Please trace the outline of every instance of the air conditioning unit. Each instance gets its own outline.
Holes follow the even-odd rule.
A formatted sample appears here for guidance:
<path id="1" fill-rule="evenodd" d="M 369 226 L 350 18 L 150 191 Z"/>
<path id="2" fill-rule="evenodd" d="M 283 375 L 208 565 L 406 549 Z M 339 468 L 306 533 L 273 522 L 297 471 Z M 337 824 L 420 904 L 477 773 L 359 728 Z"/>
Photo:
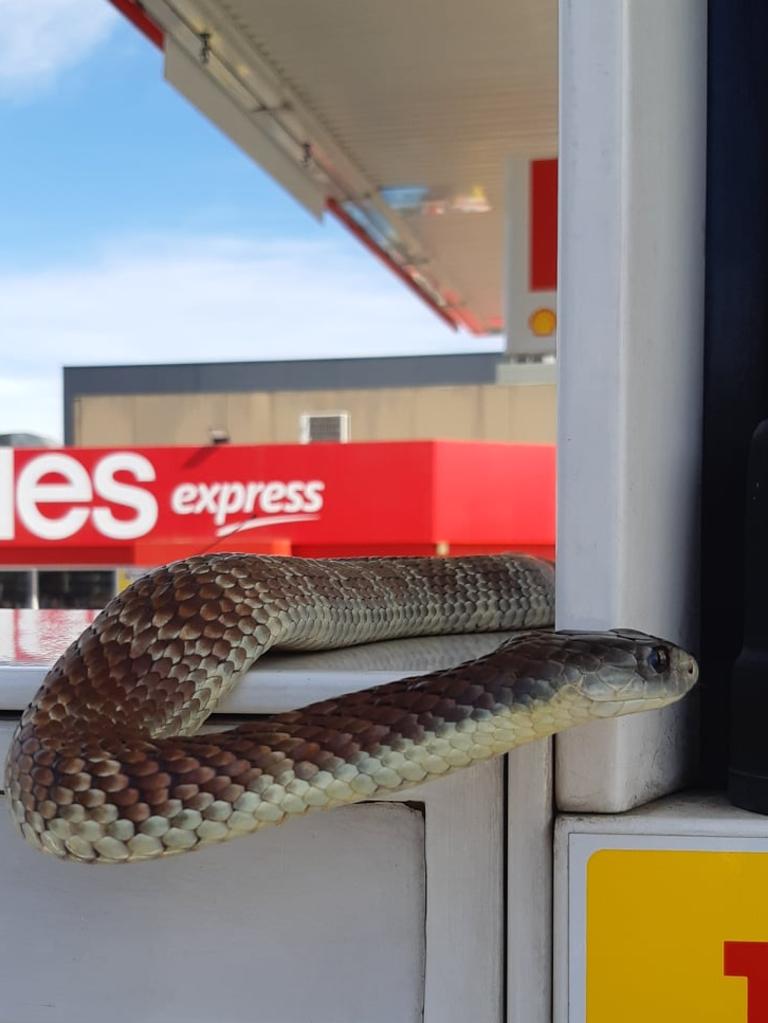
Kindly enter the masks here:
<path id="1" fill-rule="evenodd" d="M 350 438 L 350 414 L 346 412 L 306 413 L 300 416 L 300 434 L 299 438 L 301 443 L 334 442 L 348 442 Z"/>

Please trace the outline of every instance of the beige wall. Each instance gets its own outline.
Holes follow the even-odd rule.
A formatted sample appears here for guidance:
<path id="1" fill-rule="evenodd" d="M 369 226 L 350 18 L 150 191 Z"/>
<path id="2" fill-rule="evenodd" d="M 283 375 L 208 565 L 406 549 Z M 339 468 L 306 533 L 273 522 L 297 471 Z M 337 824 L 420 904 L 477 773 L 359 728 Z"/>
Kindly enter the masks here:
<path id="1" fill-rule="evenodd" d="M 220 393 L 81 397 L 75 400 L 74 431 L 77 445 L 207 444 L 209 427 L 225 428 L 233 443 L 294 443 L 298 441 L 300 414 L 327 411 L 347 411 L 351 417 L 351 440 L 444 439 L 469 439 L 542 443 L 555 442 L 555 386 L 551 384 L 516 385 L 490 384 L 466 386 L 292 392 Z"/>

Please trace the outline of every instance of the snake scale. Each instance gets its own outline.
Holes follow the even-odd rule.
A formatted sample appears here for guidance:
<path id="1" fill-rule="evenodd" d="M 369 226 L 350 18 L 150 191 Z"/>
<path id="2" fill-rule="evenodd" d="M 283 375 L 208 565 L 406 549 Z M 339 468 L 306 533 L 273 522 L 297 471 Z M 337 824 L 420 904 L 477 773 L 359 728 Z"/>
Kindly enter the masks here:
<path id="1" fill-rule="evenodd" d="M 33 846 L 73 862 L 106 863 L 153 859 L 223 841 L 307 812 L 366 799 L 383 790 L 398 790 L 472 764 L 589 719 L 663 706 L 683 696 L 696 681 L 697 667 L 691 656 L 669 643 L 636 632 L 582 633 L 552 631 L 555 574 L 551 564 L 521 555 L 325 560 L 219 554 L 196 557 L 151 571 L 113 599 L 52 667 L 16 730 L 7 761 L 5 786 L 12 817 Z M 271 648 L 319 650 L 397 637 L 521 629 L 494 652 L 454 668 L 363 690 L 212 734 L 195 734 L 217 703 L 259 656 Z"/>

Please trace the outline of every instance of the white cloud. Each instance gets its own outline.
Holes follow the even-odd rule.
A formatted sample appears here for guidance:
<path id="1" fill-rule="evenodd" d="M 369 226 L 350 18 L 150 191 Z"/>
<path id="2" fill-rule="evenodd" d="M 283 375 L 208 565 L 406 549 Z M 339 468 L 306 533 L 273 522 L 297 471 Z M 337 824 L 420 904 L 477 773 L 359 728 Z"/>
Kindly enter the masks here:
<path id="1" fill-rule="evenodd" d="M 94 264 L 28 273 L 0 273 L 0 311 L 5 383 L 0 385 L 0 431 L 25 430 L 60 436 L 61 388 L 59 369 L 62 365 L 255 360 L 496 350 L 500 347 L 497 339 L 476 339 L 452 332 L 384 269 L 333 239 L 264 242 L 212 237 L 192 237 L 184 239 L 147 238 L 127 240 L 111 247 Z"/>
<path id="2" fill-rule="evenodd" d="M 118 17 L 117 12 L 106 0 L 0 0 L 0 95 L 17 96 L 49 85 L 61 72 L 75 65 L 108 36 Z"/>

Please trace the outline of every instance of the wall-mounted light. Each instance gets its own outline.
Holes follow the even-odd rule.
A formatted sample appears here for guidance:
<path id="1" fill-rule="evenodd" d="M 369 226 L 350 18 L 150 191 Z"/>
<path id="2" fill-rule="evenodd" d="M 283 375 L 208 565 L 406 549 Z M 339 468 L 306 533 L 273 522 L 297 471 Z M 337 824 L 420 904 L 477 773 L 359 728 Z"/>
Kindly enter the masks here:
<path id="1" fill-rule="evenodd" d="M 231 439 L 229 433 L 225 428 L 215 427 L 209 427 L 208 432 L 210 443 L 214 445 L 221 445 L 229 443 Z"/>

